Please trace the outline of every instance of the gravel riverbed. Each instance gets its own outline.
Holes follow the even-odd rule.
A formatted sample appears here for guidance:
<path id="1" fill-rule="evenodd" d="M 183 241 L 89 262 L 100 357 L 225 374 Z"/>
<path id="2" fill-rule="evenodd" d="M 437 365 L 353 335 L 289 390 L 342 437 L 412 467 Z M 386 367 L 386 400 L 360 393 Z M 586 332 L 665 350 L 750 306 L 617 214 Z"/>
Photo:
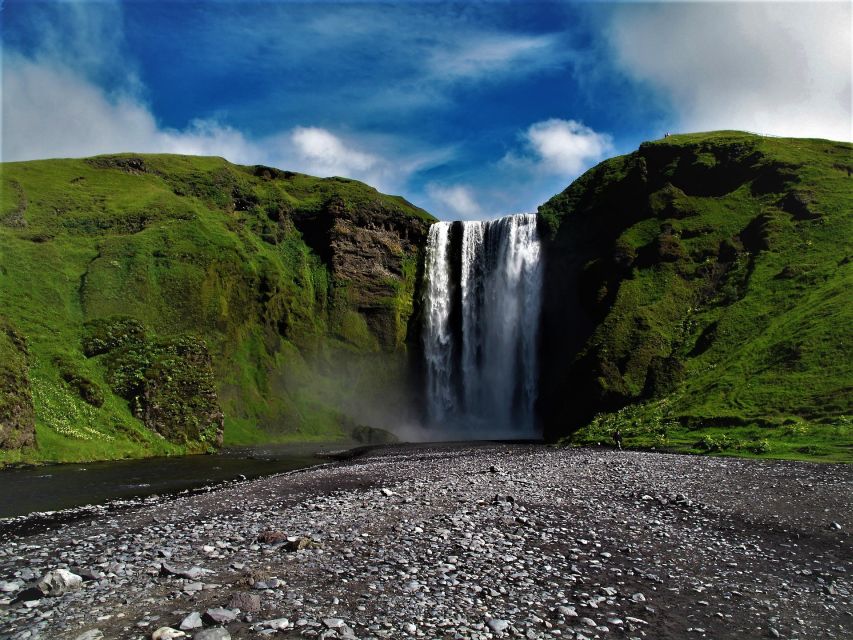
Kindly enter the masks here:
<path id="1" fill-rule="evenodd" d="M 850 466 L 700 457 L 594 449 L 566 450 L 539 445 L 455 444 L 380 448 L 352 460 L 223 487 L 208 493 L 151 501 L 33 533 L 6 532 L 0 546 L 0 638 L 78 640 L 194 637 L 203 640 L 235 638 L 736 638 L 853 638 L 853 607 L 851 601 L 853 470 Z"/>

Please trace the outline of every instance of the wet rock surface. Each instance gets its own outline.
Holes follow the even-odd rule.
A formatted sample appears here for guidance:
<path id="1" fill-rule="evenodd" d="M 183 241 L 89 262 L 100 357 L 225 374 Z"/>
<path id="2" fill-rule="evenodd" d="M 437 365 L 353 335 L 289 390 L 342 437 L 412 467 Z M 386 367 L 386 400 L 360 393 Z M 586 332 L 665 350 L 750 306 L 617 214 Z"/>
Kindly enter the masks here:
<path id="1" fill-rule="evenodd" d="M 467 444 L 387 447 L 347 462 L 266 478 L 67 524 L 62 528 L 26 535 L 7 535 L 0 545 L 0 638 L 121 638 L 184 637 L 207 638 L 770 638 L 853 638 L 851 595 L 851 495 L 853 471 L 849 466 L 756 461 L 599 450 L 560 450 L 534 445 Z M 35 597 L 40 579 L 60 569 L 81 577 L 74 588 L 53 597 Z"/>

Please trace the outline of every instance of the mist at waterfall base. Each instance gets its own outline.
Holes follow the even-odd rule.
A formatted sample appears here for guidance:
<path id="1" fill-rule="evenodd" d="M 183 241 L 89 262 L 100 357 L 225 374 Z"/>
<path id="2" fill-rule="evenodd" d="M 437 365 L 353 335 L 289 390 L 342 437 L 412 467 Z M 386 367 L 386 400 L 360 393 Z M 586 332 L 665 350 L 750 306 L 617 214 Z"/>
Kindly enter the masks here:
<path id="1" fill-rule="evenodd" d="M 537 346 L 542 284 L 541 248 L 535 214 L 520 214 L 489 221 L 439 222 L 430 227 L 425 263 L 426 282 L 423 335 L 427 419 L 420 436 L 425 439 L 522 439 L 539 437 L 534 409 L 537 393 Z"/>

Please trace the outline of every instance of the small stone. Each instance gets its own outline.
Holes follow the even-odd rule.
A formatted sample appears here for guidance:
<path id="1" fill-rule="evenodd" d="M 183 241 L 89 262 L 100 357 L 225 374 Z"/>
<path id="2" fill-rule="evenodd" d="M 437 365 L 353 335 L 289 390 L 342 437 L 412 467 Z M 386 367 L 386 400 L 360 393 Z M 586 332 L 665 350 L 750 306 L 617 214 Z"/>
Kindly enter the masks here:
<path id="1" fill-rule="evenodd" d="M 501 634 L 509 627 L 509 621 L 495 618 L 492 618 L 487 621 L 487 625 L 494 633 Z"/>
<path id="2" fill-rule="evenodd" d="M 24 581 L 29 581 L 34 579 L 38 576 L 32 569 L 28 568 L 24 568 L 19 572 L 15 574 Z"/>
<path id="3" fill-rule="evenodd" d="M 327 628 L 332 629 L 336 629 L 342 627 L 344 624 L 344 620 L 337 618 L 323 618 L 323 623 Z"/>
<path id="4" fill-rule="evenodd" d="M 79 576 L 80 575 L 84 582 L 94 581 L 102 579 L 104 576 L 102 572 L 93 569 L 85 568 L 78 571 Z"/>
<path id="5" fill-rule="evenodd" d="M 770 637 L 776 638 L 780 638 L 780 634 L 778 630 L 772 627 L 770 627 L 768 632 Z"/>
<path id="6" fill-rule="evenodd" d="M 215 627 L 217 628 L 208 629 L 201 631 L 193 636 L 193 640 L 231 640 L 230 634 L 224 627 Z"/>
<path id="7" fill-rule="evenodd" d="M 261 599 L 259 595 L 247 593 L 236 593 L 231 598 L 228 605 L 228 609 L 239 609 L 243 612 L 248 613 L 256 613 L 260 611 L 261 605 Z"/>
<path id="8" fill-rule="evenodd" d="M 234 611 L 219 607 L 221 608 L 216 608 L 208 609 L 202 618 L 209 623 L 222 624 L 227 624 L 234 621 L 236 618 L 236 614 Z"/>
<path id="9" fill-rule="evenodd" d="M 75 640 L 104 640 L 104 634 L 98 629 L 93 629 L 82 633 L 75 638 Z"/>
<path id="10" fill-rule="evenodd" d="M 183 619 L 179 626 L 180 629 L 185 631 L 200 628 L 203 626 L 201 615 L 197 612 L 192 612 Z"/>
<path id="11" fill-rule="evenodd" d="M 410 622 L 403 625 L 403 629 L 407 634 L 411 635 L 415 635 L 417 631 L 417 629 L 416 625 Z"/>
<path id="12" fill-rule="evenodd" d="M 160 627 L 152 633 L 151 640 L 174 640 L 174 639 L 186 637 L 184 631 L 177 630 L 170 627 Z"/>
<path id="13" fill-rule="evenodd" d="M 394 495 L 393 491 L 387 488 L 383 488 L 382 487 L 381 492 L 385 497 L 390 497 Z"/>
<path id="14" fill-rule="evenodd" d="M 287 540 L 287 535 L 281 531 L 273 530 L 267 530 L 258 535 L 257 541 L 266 544 L 275 544 L 283 542 Z"/>
<path id="15" fill-rule="evenodd" d="M 290 625 L 289 619 L 285 618 L 279 618 L 261 622 L 258 626 L 265 628 L 282 631 L 287 629 Z"/>
<path id="16" fill-rule="evenodd" d="M 638 593 L 633 594 L 631 597 L 632 601 L 639 603 L 646 602 L 646 598 L 645 598 L 644 594 L 638 592 Z"/>
<path id="17" fill-rule="evenodd" d="M 294 552 L 300 551 L 317 546 L 310 538 L 302 536 L 304 537 L 298 537 L 294 539 L 289 539 L 284 546 L 287 551 Z"/>

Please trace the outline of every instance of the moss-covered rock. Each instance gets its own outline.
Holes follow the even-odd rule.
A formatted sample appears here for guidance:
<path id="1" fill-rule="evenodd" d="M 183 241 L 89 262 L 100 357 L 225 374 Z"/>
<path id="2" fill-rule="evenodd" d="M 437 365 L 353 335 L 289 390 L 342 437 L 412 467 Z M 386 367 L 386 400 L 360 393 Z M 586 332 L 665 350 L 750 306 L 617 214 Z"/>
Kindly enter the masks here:
<path id="1" fill-rule="evenodd" d="M 29 364 L 29 353 L 25 337 L 13 327 L 6 318 L 0 317 L 0 449 L 16 449 L 35 445 L 35 416 L 28 368 Z"/>
<path id="2" fill-rule="evenodd" d="M 191 335 L 158 339 L 137 320 L 122 315 L 88 322 L 84 327 L 83 349 L 89 357 L 100 355 L 106 370 L 106 378 L 112 391 L 128 401 L 131 412 L 149 429 L 171 442 L 192 447 L 219 447 L 223 440 L 224 418 L 217 394 L 211 357 L 204 339 Z M 93 383 L 79 374 L 70 360 L 57 358 L 62 378 L 80 393 L 84 400 L 96 406 L 85 394 L 91 394 Z"/>
<path id="3" fill-rule="evenodd" d="M 105 398 L 104 393 L 98 384 L 82 373 L 73 359 L 62 356 L 58 356 L 54 358 L 54 363 L 58 369 L 61 378 L 80 398 L 93 407 L 101 407 L 104 403 Z"/>
<path id="4" fill-rule="evenodd" d="M 127 316 L 114 316 L 107 318 L 98 318 L 85 322 L 82 340 L 82 351 L 88 357 L 104 354 L 130 343 L 139 343 L 145 340 L 146 334 L 143 324 L 137 319 Z"/>
<path id="5" fill-rule="evenodd" d="M 199 442 L 209 447 L 219 447 L 223 443 L 224 417 L 219 405 L 210 355 L 203 340 L 190 336 L 181 337 L 154 345 L 152 362 L 145 373 L 140 395 L 135 399 L 139 404 L 140 416 L 146 426 L 173 443 L 192 444 Z"/>
<path id="6" fill-rule="evenodd" d="M 613 424 L 629 433 L 641 423 L 680 425 L 688 417 L 692 423 L 746 428 L 750 425 L 806 421 L 810 424 L 842 424 L 853 411 L 850 392 L 853 313 L 848 293 L 852 285 L 849 238 L 853 237 L 853 180 L 848 176 L 853 145 L 828 141 L 767 138 L 739 132 L 718 132 L 676 136 L 642 144 L 636 152 L 600 163 L 539 209 L 545 244 L 546 267 L 542 339 L 540 406 L 547 436 L 555 438 L 592 424 L 585 432 L 600 440 L 602 425 Z M 646 444 L 670 437 L 656 428 L 643 431 Z M 612 414 L 624 406 L 642 402 L 639 408 Z"/>

